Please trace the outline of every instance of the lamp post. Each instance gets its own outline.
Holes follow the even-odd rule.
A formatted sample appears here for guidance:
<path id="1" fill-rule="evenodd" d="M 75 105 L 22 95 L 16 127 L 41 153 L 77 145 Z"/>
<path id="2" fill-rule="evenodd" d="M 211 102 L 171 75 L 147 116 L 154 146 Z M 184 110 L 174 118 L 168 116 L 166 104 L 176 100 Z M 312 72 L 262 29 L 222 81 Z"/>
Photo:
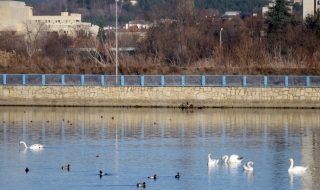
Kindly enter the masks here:
<path id="1" fill-rule="evenodd" d="M 118 13 L 117 15 L 118 9 L 117 11 L 118 7 L 118 1 L 120 0 L 115 0 L 116 4 L 116 86 L 117 84 L 118 67 Z"/>
<path id="2" fill-rule="evenodd" d="M 223 28 L 221 28 L 220 33 L 220 48 L 221 50 L 222 40 L 222 32 Z"/>

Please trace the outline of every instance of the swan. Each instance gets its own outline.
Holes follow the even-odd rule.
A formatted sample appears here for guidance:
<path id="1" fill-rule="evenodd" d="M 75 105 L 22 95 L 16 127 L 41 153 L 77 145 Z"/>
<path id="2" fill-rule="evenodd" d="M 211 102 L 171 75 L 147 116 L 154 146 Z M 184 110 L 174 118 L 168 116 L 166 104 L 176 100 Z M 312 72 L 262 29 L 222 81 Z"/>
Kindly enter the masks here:
<path id="1" fill-rule="evenodd" d="M 248 163 L 243 165 L 243 169 L 246 170 L 253 170 L 252 166 L 251 165 L 251 164 L 254 165 L 254 162 L 253 161 L 249 161 Z"/>
<path id="2" fill-rule="evenodd" d="M 213 159 L 211 158 L 211 154 L 208 154 L 208 165 L 214 164 L 218 164 L 219 160 L 220 159 Z"/>
<path id="3" fill-rule="evenodd" d="M 175 178 L 178 178 L 179 180 L 180 176 L 179 171 L 176 176 L 175 174 Z"/>
<path id="4" fill-rule="evenodd" d="M 144 182 L 142 183 L 137 183 L 137 187 L 146 187 L 146 183 Z"/>
<path id="5" fill-rule="evenodd" d="M 228 155 L 224 155 L 221 159 L 221 160 L 225 160 L 225 163 L 229 162 L 230 163 L 241 163 L 241 162 L 243 159 L 243 157 L 241 157 L 238 155 L 232 154 L 234 155 L 231 155 L 229 159 Z"/>
<path id="6" fill-rule="evenodd" d="M 157 174 L 152 175 L 154 176 L 149 176 L 148 178 L 152 179 L 156 179 L 157 175 Z"/>
<path id="7" fill-rule="evenodd" d="M 37 149 L 45 147 L 44 146 L 40 144 L 33 144 L 33 145 L 29 147 L 31 149 Z M 24 144 L 25 148 L 29 148 L 27 146 L 25 142 L 24 141 L 20 141 L 19 145 L 20 144 Z"/>
<path id="8" fill-rule="evenodd" d="M 106 173 L 105 173 L 100 170 L 99 174 L 100 172 L 100 177 L 106 175 Z"/>
<path id="9" fill-rule="evenodd" d="M 298 166 L 292 166 L 294 165 L 294 161 L 291 157 L 288 161 L 289 162 L 291 162 L 290 166 L 288 170 L 289 171 L 294 171 L 292 172 L 299 171 L 304 171 L 309 167 L 307 166 L 308 167 Z"/>
<path id="10" fill-rule="evenodd" d="M 68 166 L 62 166 L 62 169 L 65 170 L 69 170 L 70 168 L 70 164 L 66 165 Z"/>

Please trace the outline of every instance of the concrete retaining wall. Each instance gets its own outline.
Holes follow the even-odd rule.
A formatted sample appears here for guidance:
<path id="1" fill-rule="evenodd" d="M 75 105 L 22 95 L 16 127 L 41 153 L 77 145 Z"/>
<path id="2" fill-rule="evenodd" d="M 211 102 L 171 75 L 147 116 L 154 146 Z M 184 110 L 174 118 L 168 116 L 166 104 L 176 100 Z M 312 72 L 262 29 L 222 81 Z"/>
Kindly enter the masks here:
<path id="1" fill-rule="evenodd" d="M 255 107 L 294 108 L 320 108 L 320 88 L 254 88 L 232 87 L 113 87 L 91 86 L 0 86 L 0 105 L 38 106 L 131 106 L 154 107 L 178 107 L 182 103 L 187 101 L 197 107 L 205 106 L 212 107 Z"/>

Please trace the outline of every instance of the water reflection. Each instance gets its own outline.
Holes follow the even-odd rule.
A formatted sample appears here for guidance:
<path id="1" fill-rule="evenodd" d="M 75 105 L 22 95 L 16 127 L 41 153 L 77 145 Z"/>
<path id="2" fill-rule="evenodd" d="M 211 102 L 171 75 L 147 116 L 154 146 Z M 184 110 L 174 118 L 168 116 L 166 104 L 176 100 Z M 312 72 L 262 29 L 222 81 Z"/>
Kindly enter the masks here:
<path id="1" fill-rule="evenodd" d="M 208 165 L 208 175 L 211 175 L 211 173 L 219 170 L 219 165 L 217 164 L 211 164 L 213 165 Z"/>
<path id="2" fill-rule="evenodd" d="M 252 179 L 254 176 L 254 172 L 251 170 L 243 170 L 243 174 L 244 173 L 247 175 L 248 179 Z"/>
<path id="3" fill-rule="evenodd" d="M 134 109 L 112 108 L 54 108 L 32 107 L 8 107 L 0 110 L 0 118 L 4 121 L 0 137 L 0 152 L 0 166 L 3 170 L 14 165 L 23 165 L 24 168 L 31 163 L 36 163 L 40 166 L 45 160 L 50 164 L 65 163 L 72 159 L 75 170 L 79 176 L 84 172 L 83 177 L 73 179 L 83 184 L 91 173 L 91 167 L 96 171 L 100 169 L 112 170 L 113 175 L 106 180 L 101 180 L 102 186 L 120 186 L 131 181 L 138 181 L 150 171 L 160 173 L 159 178 L 163 179 L 175 172 L 180 171 L 184 174 L 179 183 L 173 182 L 170 187 L 162 189 L 192 189 L 199 187 L 192 184 L 204 186 L 210 184 L 226 189 L 237 189 L 237 185 L 247 177 L 251 182 L 238 189 L 254 189 L 253 184 L 260 186 L 269 185 L 271 189 L 305 189 L 312 187 L 318 187 L 320 183 L 317 178 L 320 172 L 320 168 L 313 167 L 319 162 L 320 152 L 317 146 L 320 142 L 319 134 L 320 110 L 240 109 L 213 109 L 193 110 L 193 112 L 183 112 L 173 109 Z M 259 161 L 259 166 L 252 171 L 243 171 L 242 164 L 228 164 L 221 162 L 217 165 L 207 166 L 207 154 L 214 151 L 214 155 L 222 155 L 235 152 L 244 157 L 246 162 L 250 159 Z M 297 159 L 297 163 L 305 163 L 315 169 L 304 174 L 289 173 L 290 183 L 282 183 L 288 179 L 287 168 L 287 159 L 291 157 Z M 27 142 L 39 142 L 50 147 L 42 150 L 35 150 L 23 149 L 17 145 L 20 140 Z M 151 189 L 159 189 L 158 184 L 171 182 L 170 180 L 159 180 L 151 185 Z M 13 160 L 20 149 L 20 160 Z M 5 184 L 4 179 L 8 179 L 5 175 L 0 184 Z M 100 153 L 100 158 L 95 157 Z"/>
<path id="4" fill-rule="evenodd" d="M 291 187 L 293 187 L 294 183 L 294 178 L 296 178 L 296 180 L 300 180 L 304 175 L 306 175 L 307 172 L 305 171 L 288 171 L 289 176 L 290 180 Z"/>

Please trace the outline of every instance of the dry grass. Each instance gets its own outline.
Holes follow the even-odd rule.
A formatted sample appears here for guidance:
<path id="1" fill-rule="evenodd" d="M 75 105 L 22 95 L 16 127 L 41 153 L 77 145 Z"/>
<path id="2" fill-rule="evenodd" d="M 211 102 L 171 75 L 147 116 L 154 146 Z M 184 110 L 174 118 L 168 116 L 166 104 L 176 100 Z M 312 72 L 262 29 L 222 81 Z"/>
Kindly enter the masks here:
<path id="1" fill-rule="evenodd" d="M 239 60 L 234 60 L 228 55 L 223 55 L 218 48 L 213 54 L 212 58 L 203 59 L 191 64 L 187 67 L 169 66 L 165 64 L 156 64 L 140 55 L 133 58 L 132 56 L 122 56 L 118 69 L 118 74 L 135 75 L 155 75 L 159 74 L 164 75 L 169 74 L 194 75 L 192 74 L 207 75 L 320 75 L 320 69 L 317 60 L 320 60 L 320 52 L 314 53 L 312 59 L 317 64 L 308 64 L 308 60 L 304 56 L 296 57 L 284 57 L 279 54 L 269 54 L 263 55 L 264 59 L 259 63 L 245 63 L 239 64 Z M 100 65 L 88 60 L 71 60 L 65 59 L 61 60 L 57 63 L 48 58 L 34 56 L 32 59 L 13 53 L 3 52 L 0 51 L 0 73 L 9 74 L 107 74 L 111 75 L 116 73 L 116 67 L 114 64 Z M 253 59 L 241 58 L 245 62 Z M 249 58 L 253 56 L 248 53 Z"/>

